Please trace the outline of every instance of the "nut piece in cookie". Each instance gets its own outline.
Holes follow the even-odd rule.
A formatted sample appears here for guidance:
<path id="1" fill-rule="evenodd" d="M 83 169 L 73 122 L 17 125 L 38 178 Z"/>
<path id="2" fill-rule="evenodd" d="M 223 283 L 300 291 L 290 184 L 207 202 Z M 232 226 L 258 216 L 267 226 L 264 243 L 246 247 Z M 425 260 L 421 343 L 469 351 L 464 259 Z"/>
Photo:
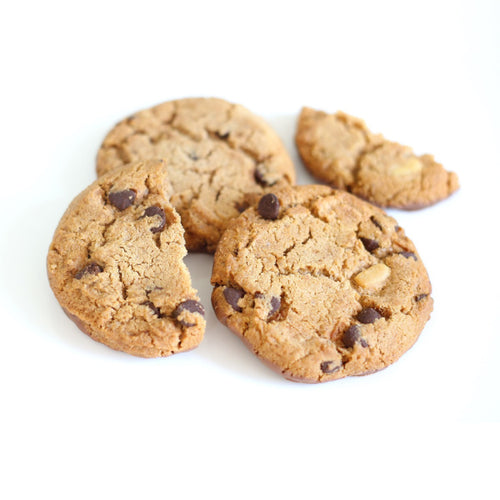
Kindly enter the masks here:
<path id="1" fill-rule="evenodd" d="M 221 239 L 214 257 L 212 303 L 218 319 L 235 333 L 265 362 L 289 379 L 304 382 L 323 382 L 348 376 L 368 374 L 383 368 L 394 362 L 414 344 L 429 317 L 432 309 L 431 287 L 426 270 L 414 246 L 394 220 L 378 208 L 344 191 L 314 185 L 283 188 L 265 196 L 231 223 Z M 271 218 L 268 214 L 268 205 L 274 207 Z"/>
<path id="2" fill-rule="evenodd" d="M 55 295 L 66 313 L 90 337 L 114 349 L 144 357 L 166 356 L 194 348 L 201 342 L 205 329 L 204 310 L 191 283 L 189 273 L 183 261 L 186 251 L 180 218 L 169 201 L 171 190 L 163 161 L 150 160 L 145 162 L 138 162 L 103 175 L 73 200 L 60 221 L 49 249 L 47 264 L 49 280 Z"/>
<path id="3" fill-rule="evenodd" d="M 393 207 L 407 209 L 418 209 L 435 203 L 449 196 L 459 188 L 457 174 L 448 172 L 430 155 L 416 156 L 411 148 L 386 140 L 381 134 L 374 134 L 368 129 L 363 121 L 339 111 L 334 114 L 329 114 L 309 108 L 303 108 L 298 120 L 296 136 L 296 145 L 305 165 L 313 175 L 334 187 L 346 190 L 362 198 L 384 207 Z"/>

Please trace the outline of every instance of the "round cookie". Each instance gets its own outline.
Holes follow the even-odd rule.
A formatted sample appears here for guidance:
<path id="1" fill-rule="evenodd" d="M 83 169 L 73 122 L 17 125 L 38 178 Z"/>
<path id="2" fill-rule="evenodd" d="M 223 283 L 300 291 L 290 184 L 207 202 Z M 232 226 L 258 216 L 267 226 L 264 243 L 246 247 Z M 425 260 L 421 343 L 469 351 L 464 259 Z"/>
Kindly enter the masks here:
<path id="1" fill-rule="evenodd" d="M 247 194 L 261 194 L 271 187 L 275 188 L 296 181 L 293 164 L 278 136 L 265 121 L 253 114 L 242 106 L 214 98 L 188 98 L 167 102 L 137 113 L 119 123 L 108 133 L 97 155 L 97 174 L 101 175 L 113 168 L 138 160 L 165 158 L 169 179 L 173 188 L 171 202 L 179 213 L 186 232 L 186 243 L 189 250 L 214 252 L 219 239 L 229 220 L 237 216 L 248 204 Z"/>
<path id="2" fill-rule="evenodd" d="M 49 249 L 47 263 L 49 281 L 55 295 L 67 315 L 90 337 L 114 349 L 145 357 L 165 356 L 194 348 L 201 342 L 205 329 L 204 310 L 191 283 L 189 273 L 183 261 L 186 251 L 180 218 L 168 201 L 171 191 L 163 161 L 150 160 L 112 171 L 102 176 L 73 200 L 60 221 Z"/>
<path id="3" fill-rule="evenodd" d="M 346 190 L 380 206 L 407 209 L 418 209 L 435 203 L 449 196 L 459 187 L 457 174 L 448 172 L 430 155 L 416 156 L 409 147 L 388 141 L 381 135 L 371 134 L 363 121 L 341 112 L 330 114 L 304 107 L 299 117 L 296 135 L 297 148 L 307 168 L 319 179 L 335 187 Z"/>
<path id="4" fill-rule="evenodd" d="M 362 375 L 382 369 L 395 361 L 414 344 L 430 315 L 433 304 L 429 279 L 425 268 L 413 244 L 393 219 L 380 209 L 348 193 L 325 186 L 294 186 L 264 195 L 257 206 L 248 209 L 232 222 L 222 237 L 214 258 L 212 303 L 219 320 L 242 338 L 259 357 L 292 381 L 322 382 L 354 375 Z"/>

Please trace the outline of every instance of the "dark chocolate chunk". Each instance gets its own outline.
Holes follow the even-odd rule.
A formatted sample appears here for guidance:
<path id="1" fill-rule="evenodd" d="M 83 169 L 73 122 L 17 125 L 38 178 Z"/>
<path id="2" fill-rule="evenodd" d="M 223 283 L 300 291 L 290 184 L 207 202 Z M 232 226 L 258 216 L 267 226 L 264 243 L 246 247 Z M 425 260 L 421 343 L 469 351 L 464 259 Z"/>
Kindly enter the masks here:
<path id="1" fill-rule="evenodd" d="M 415 254 L 415 253 L 408 251 L 404 251 L 399 253 L 406 258 L 412 258 L 416 261 L 418 260 L 416 255 Z"/>
<path id="2" fill-rule="evenodd" d="M 156 233 L 161 232 L 165 228 L 166 222 L 166 216 L 164 210 L 160 207 L 156 206 L 152 206 L 145 209 L 144 215 L 140 217 L 142 218 L 147 217 L 160 216 L 161 220 L 160 225 L 153 227 L 150 229 L 152 233 Z"/>
<path id="3" fill-rule="evenodd" d="M 246 294 L 243 290 L 230 287 L 226 287 L 223 293 L 226 301 L 234 310 L 238 312 L 242 312 L 242 308 L 238 305 L 238 301 Z"/>
<path id="4" fill-rule="evenodd" d="M 382 226 L 374 216 L 371 216 L 370 219 L 372 223 L 382 231 L 383 231 L 383 227 Z"/>
<path id="5" fill-rule="evenodd" d="M 258 205 L 258 211 L 259 215 L 265 219 L 269 219 L 274 220 L 278 217 L 280 208 L 279 200 L 274 194 L 268 193 L 261 198 Z"/>
<path id="6" fill-rule="evenodd" d="M 352 325 L 343 333 L 342 340 L 343 344 L 347 347 L 350 348 L 354 346 L 356 342 L 360 343 L 362 347 L 367 347 L 368 345 L 366 341 L 361 337 L 361 331 L 360 327 L 356 325 Z"/>
<path id="7" fill-rule="evenodd" d="M 337 364 L 333 361 L 325 361 L 320 364 L 320 368 L 322 372 L 328 374 L 333 373 L 339 370 L 341 366 Z"/>
<path id="8" fill-rule="evenodd" d="M 123 191 L 111 192 L 108 196 L 109 202 L 119 210 L 121 211 L 131 206 L 134 202 L 136 198 L 136 191 L 128 189 Z"/>
<path id="9" fill-rule="evenodd" d="M 362 323 L 367 324 L 374 323 L 376 320 L 381 318 L 383 316 L 375 309 L 370 307 L 368 308 L 362 309 L 358 314 L 356 318 Z"/>
<path id="10" fill-rule="evenodd" d="M 75 274 L 75 278 L 79 280 L 80 279 L 85 275 L 87 274 L 94 275 L 98 274 L 103 271 L 103 268 L 99 265 L 93 262 L 91 262 Z"/>
<path id="11" fill-rule="evenodd" d="M 281 301 L 280 297 L 274 297 L 274 295 L 271 299 L 270 303 L 271 305 L 271 309 L 268 315 L 268 320 L 272 318 L 279 312 L 281 305 Z"/>
<path id="12" fill-rule="evenodd" d="M 141 304 L 149 307 L 157 317 L 162 317 L 162 315 L 159 309 L 150 301 L 146 301 Z"/>
<path id="13" fill-rule="evenodd" d="M 183 311 L 187 311 L 191 313 L 197 313 L 204 317 L 205 311 L 203 306 L 200 302 L 190 299 L 179 304 L 176 308 L 173 313 L 173 317 L 177 319 L 180 324 L 187 327 L 195 326 L 197 323 L 190 323 L 183 320 L 179 320 L 178 317 Z"/>
<path id="14" fill-rule="evenodd" d="M 372 252 L 378 248 L 379 248 L 379 244 L 377 240 L 372 239 L 363 237 L 360 237 L 360 239 L 363 244 L 365 248 L 368 252 Z"/>

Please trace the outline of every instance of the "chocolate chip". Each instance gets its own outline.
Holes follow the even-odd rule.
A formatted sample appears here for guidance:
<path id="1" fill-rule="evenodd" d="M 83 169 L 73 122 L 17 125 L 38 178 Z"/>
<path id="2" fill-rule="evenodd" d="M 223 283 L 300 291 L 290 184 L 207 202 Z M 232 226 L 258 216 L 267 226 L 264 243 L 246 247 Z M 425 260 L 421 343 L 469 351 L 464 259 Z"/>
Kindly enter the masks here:
<path id="1" fill-rule="evenodd" d="M 152 233 L 156 233 L 161 232 L 165 228 L 166 222 L 166 216 L 164 210 L 160 207 L 156 206 L 152 206 L 145 209 L 144 215 L 139 218 L 158 216 L 157 215 L 161 217 L 160 225 L 153 227 L 150 229 Z"/>
<path id="2" fill-rule="evenodd" d="M 370 238 L 360 237 L 360 239 L 364 246 L 367 251 L 372 252 L 378 248 L 379 248 L 379 244 L 377 240 L 371 239 Z"/>
<path id="3" fill-rule="evenodd" d="M 428 294 L 424 293 L 425 294 L 421 294 L 414 297 L 415 302 L 418 302 L 422 300 L 428 296 Z"/>
<path id="4" fill-rule="evenodd" d="M 261 198 L 258 205 L 258 211 L 259 215 L 265 219 L 269 219 L 274 220 L 278 217 L 280 208 L 279 200 L 274 194 L 268 193 Z"/>
<path id="5" fill-rule="evenodd" d="M 242 312 L 242 307 L 238 306 L 238 302 L 245 294 L 244 290 L 237 289 L 230 287 L 226 287 L 223 293 L 226 301 L 234 310 L 238 312 Z"/>
<path id="6" fill-rule="evenodd" d="M 370 219 L 372 223 L 382 231 L 383 229 L 382 225 L 380 224 L 374 216 L 371 216 Z"/>
<path id="7" fill-rule="evenodd" d="M 361 331 L 360 327 L 356 325 L 352 325 L 343 333 L 342 340 L 343 344 L 347 347 L 350 348 L 354 346 L 356 342 L 360 343 L 362 347 L 367 347 L 368 345 L 366 341 L 361 337 Z"/>
<path id="8" fill-rule="evenodd" d="M 136 198 L 136 191 L 128 189 L 123 191 L 111 192 L 108 196 L 109 202 L 119 210 L 121 211 L 131 206 L 134 202 Z"/>
<path id="9" fill-rule="evenodd" d="M 224 133 L 218 132 L 216 132 L 217 137 L 223 140 L 225 140 L 229 137 L 230 133 L 229 131 Z"/>
<path id="10" fill-rule="evenodd" d="M 191 313 L 197 313 L 204 317 L 205 311 L 203 306 L 200 302 L 190 299 L 179 304 L 173 313 L 173 317 L 177 319 L 181 325 L 188 327 L 195 326 L 197 323 L 190 323 L 183 320 L 179 320 L 178 317 L 183 311 L 187 311 Z"/>
<path id="11" fill-rule="evenodd" d="M 337 364 L 333 361 L 325 361 L 320 364 L 320 368 L 322 372 L 327 374 L 336 372 L 340 369 L 340 365 Z"/>
<path id="12" fill-rule="evenodd" d="M 197 161 L 199 158 L 195 152 L 191 152 L 189 153 L 188 154 L 189 158 L 194 161 Z"/>
<path id="13" fill-rule="evenodd" d="M 149 307 L 157 317 L 162 317 L 162 315 L 159 309 L 150 301 L 146 301 L 141 304 Z"/>
<path id="14" fill-rule="evenodd" d="M 75 278 L 79 280 L 80 279 L 85 275 L 87 274 L 94 275 L 98 274 L 103 271 L 103 268 L 99 265 L 93 262 L 91 262 L 75 274 Z"/>
<path id="15" fill-rule="evenodd" d="M 415 254 L 415 253 L 408 251 L 404 251 L 399 253 L 406 258 L 412 258 L 416 261 L 418 260 L 416 255 Z"/>
<path id="16" fill-rule="evenodd" d="M 280 297 L 274 297 L 274 295 L 271 299 L 270 303 L 271 305 L 271 309 L 268 315 L 268 320 L 269 320 L 275 316 L 279 311 L 281 306 L 281 301 Z"/>
<path id="17" fill-rule="evenodd" d="M 356 318 L 357 318 L 357 320 L 364 324 L 368 324 L 373 323 L 377 320 L 381 318 L 383 316 L 375 309 L 370 307 L 368 308 L 362 309 L 358 314 Z"/>

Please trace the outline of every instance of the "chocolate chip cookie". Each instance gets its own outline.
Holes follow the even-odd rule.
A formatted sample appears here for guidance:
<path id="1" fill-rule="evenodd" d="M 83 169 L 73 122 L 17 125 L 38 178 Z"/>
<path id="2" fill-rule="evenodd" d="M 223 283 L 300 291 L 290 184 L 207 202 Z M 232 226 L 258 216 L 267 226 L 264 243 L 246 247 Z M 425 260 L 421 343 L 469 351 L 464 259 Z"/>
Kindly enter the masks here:
<path id="1" fill-rule="evenodd" d="M 136 163 L 103 175 L 73 200 L 60 221 L 49 249 L 47 262 L 49 281 L 56 297 L 67 314 L 90 337 L 114 349 L 145 357 L 165 356 L 194 348 L 201 342 L 205 330 L 204 310 L 191 283 L 189 273 L 183 261 L 186 251 L 180 218 L 169 202 L 171 188 L 163 161 L 150 161 Z"/>
<path id="2" fill-rule="evenodd" d="M 322 185 L 290 187 L 264 195 L 255 207 L 251 207 L 230 223 L 215 253 L 212 281 L 213 287 L 212 302 L 218 319 L 241 337 L 257 355 L 289 379 L 306 382 L 322 382 L 354 375 L 363 375 L 382 369 L 395 361 L 414 344 L 430 315 L 433 304 L 430 282 L 426 270 L 414 245 L 393 218 L 380 209 L 346 192 Z"/>
<path id="3" fill-rule="evenodd" d="M 254 193 L 259 195 L 271 189 L 295 182 L 293 163 L 278 136 L 265 121 L 253 114 L 242 106 L 214 98 L 189 98 L 167 102 L 137 113 L 117 124 L 106 137 L 97 155 L 97 171 L 98 175 L 133 161 L 155 158 L 165 158 L 169 179 L 173 188 L 171 202 L 179 213 L 184 227 L 188 250 L 214 252 L 218 241 L 229 220 L 237 216 L 248 204 L 247 195 Z"/>
<path id="4" fill-rule="evenodd" d="M 304 107 L 299 117 L 296 138 L 297 148 L 307 168 L 319 179 L 335 187 L 346 190 L 380 206 L 407 209 L 418 209 L 435 203 L 451 195 L 459 187 L 457 174 L 448 172 L 428 154 L 420 156 L 415 155 L 411 148 L 387 140 L 381 135 L 371 133 L 363 121 L 342 112 L 330 114 Z"/>

